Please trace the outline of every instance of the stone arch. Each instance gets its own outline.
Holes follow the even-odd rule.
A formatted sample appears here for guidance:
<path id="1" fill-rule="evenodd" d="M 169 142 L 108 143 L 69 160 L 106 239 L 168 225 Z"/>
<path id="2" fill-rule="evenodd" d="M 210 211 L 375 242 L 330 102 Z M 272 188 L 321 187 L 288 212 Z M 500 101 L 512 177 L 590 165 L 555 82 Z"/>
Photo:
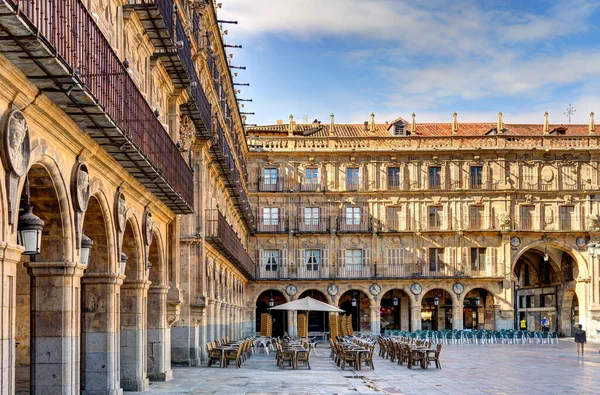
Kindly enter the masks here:
<path id="1" fill-rule="evenodd" d="M 262 293 L 270 291 L 277 292 L 281 293 L 286 303 L 290 301 L 291 301 L 284 288 L 280 288 L 277 286 L 268 286 L 265 288 L 261 288 L 254 290 L 249 299 L 255 306 L 258 301 L 258 299 Z"/>
<path id="2" fill-rule="evenodd" d="M 335 305 L 336 304 L 333 299 L 327 292 L 324 288 L 324 290 L 319 289 L 319 287 L 314 285 L 315 284 L 298 284 L 297 287 L 297 293 L 295 297 L 296 298 L 300 298 L 300 297 L 304 292 L 312 290 L 317 291 L 324 295 L 326 299 L 326 303 L 333 305 Z M 326 284 L 325 287 L 327 286 Z"/>
<path id="3" fill-rule="evenodd" d="M 401 286 L 386 286 L 386 289 L 381 291 L 379 305 L 380 322 L 382 331 L 387 329 L 394 330 L 410 330 L 411 320 L 411 308 L 413 305 L 412 295 L 409 290 Z M 396 298 L 396 304 L 394 304 L 394 298 Z"/>
<path id="4" fill-rule="evenodd" d="M 495 329 L 495 306 L 497 302 L 497 295 L 489 289 L 487 285 L 471 285 L 462 292 L 463 312 L 462 320 L 464 329 L 482 329 L 491 330 Z M 479 306 L 477 303 L 477 298 L 479 298 Z"/>
<path id="5" fill-rule="evenodd" d="M 571 289 L 566 290 L 563 297 L 561 305 L 561 331 L 564 336 L 572 336 L 573 334 L 574 326 L 580 324 L 584 319 L 581 313 L 582 311 L 580 307 L 582 305 L 580 297 L 575 289 L 569 288 Z M 574 306 L 575 297 L 578 303 Z"/>
<path id="6" fill-rule="evenodd" d="M 368 291 L 364 292 L 365 286 L 358 286 L 354 287 L 346 285 L 344 293 L 340 290 L 340 296 L 337 304 L 340 309 L 345 310 L 347 314 L 352 314 L 352 326 L 355 331 L 370 331 L 372 319 L 371 312 L 371 308 L 376 306 L 375 301 L 371 294 Z M 357 299 L 357 303 L 356 306 L 351 306 L 351 299 Z"/>
<path id="7" fill-rule="evenodd" d="M 543 251 L 545 247 L 557 249 L 564 253 L 569 254 L 573 260 L 574 264 L 576 264 L 579 271 L 579 276 L 586 279 L 589 275 L 588 261 L 584 256 L 577 248 L 575 244 L 564 242 L 554 239 L 549 241 L 539 240 L 535 240 L 528 243 L 522 247 L 514 258 L 511 263 L 511 273 L 513 273 L 520 258 L 526 253 L 531 250 L 541 248 L 537 251 Z M 562 267 L 560 266 L 561 262 L 561 259 L 557 259 L 556 254 L 549 250 L 550 261 L 556 271 L 560 274 Z"/>
<path id="8" fill-rule="evenodd" d="M 90 255 L 90 261 L 85 274 L 98 273 L 117 273 L 116 266 L 116 253 L 114 232 L 111 231 L 110 212 L 102 205 L 102 201 L 98 199 L 97 195 L 91 195 L 89 201 L 88 208 L 84 214 L 82 224 L 82 233 L 89 237 L 94 243 Z"/>
<path id="9" fill-rule="evenodd" d="M 423 299 L 428 292 L 437 289 L 445 291 L 449 294 L 452 300 L 453 305 L 457 303 L 458 301 L 457 296 L 452 290 L 450 285 L 442 284 L 436 284 L 434 285 L 428 285 L 424 286 L 422 291 L 418 296 L 416 303 L 417 305 L 422 303 Z"/>
<path id="10" fill-rule="evenodd" d="M 342 295 L 347 292 L 353 290 L 360 291 L 365 294 L 368 298 L 370 302 L 371 305 L 375 305 L 377 301 L 376 302 L 375 296 L 374 296 L 370 293 L 369 288 L 370 284 L 345 284 L 339 286 L 339 290 L 338 295 Z"/>
<path id="11" fill-rule="evenodd" d="M 421 329 L 438 330 L 445 330 L 452 329 L 453 325 L 453 319 L 452 312 L 457 303 L 456 294 L 442 285 L 437 286 L 431 285 L 423 290 L 417 303 L 421 308 Z M 450 307 L 447 302 L 449 298 L 451 303 Z M 438 305 L 435 305 L 437 299 Z"/>
<path id="12" fill-rule="evenodd" d="M 272 318 L 272 335 L 276 337 L 278 336 L 282 336 L 291 329 L 288 324 L 288 316 L 292 312 L 282 311 L 272 311 L 268 310 L 269 306 L 269 299 L 273 298 L 275 307 L 276 306 L 290 301 L 289 300 L 288 295 L 283 290 L 279 290 L 275 287 L 268 287 L 260 292 L 256 298 L 255 301 L 256 312 L 255 317 L 256 326 L 255 330 L 258 332 L 260 329 L 262 314 L 269 313 Z"/>
<path id="13" fill-rule="evenodd" d="M 168 286 L 167 274 L 165 250 L 162 236 L 159 230 L 155 228 L 153 231 L 152 243 L 149 247 L 148 259 L 151 265 L 149 276 L 149 281 L 151 281 L 153 286 Z"/>
<path id="14" fill-rule="evenodd" d="M 127 257 L 127 263 L 125 273 L 125 282 L 134 281 L 141 281 L 145 279 L 146 271 L 145 254 L 143 248 L 143 240 L 140 227 L 139 222 L 134 214 L 130 213 L 126 221 L 125 231 L 123 233 L 122 251 Z"/>
<path id="15" fill-rule="evenodd" d="M 493 304 L 495 305 L 499 303 L 498 298 L 498 294 L 497 296 L 496 292 L 492 291 L 490 286 L 486 284 L 480 285 L 482 284 L 478 285 L 467 285 L 464 290 L 460 296 L 460 300 L 458 301 L 463 301 L 464 303 L 464 299 L 469 292 L 476 289 L 483 289 L 489 293 L 493 300 Z"/>
<path id="16" fill-rule="evenodd" d="M 329 331 L 329 313 L 315 311 L 311 311 L 308 315 L 308 332 L 316 332 L 321 334 Z M 325 303 L 329 303 L 329 296 L 327 293 L 317 289 L 313 286 L 314 287 L 305 287 L 305 290 L 297 293 L 298 299 L 308 296 Z"/>

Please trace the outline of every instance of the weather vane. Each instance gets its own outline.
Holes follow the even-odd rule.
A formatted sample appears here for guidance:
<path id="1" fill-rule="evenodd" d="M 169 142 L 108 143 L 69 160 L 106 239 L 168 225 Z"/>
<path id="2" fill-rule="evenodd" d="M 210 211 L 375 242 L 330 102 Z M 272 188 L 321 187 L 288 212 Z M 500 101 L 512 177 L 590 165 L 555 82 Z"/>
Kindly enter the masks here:
<path id="1" fill-rule="evenodd" d="M 568 108 L 567 109 L 564 114 L 565 115 L 568 117 L 569 123 L 570 125 L 571 123 L 571 119 L 573 115 L 576 111 L 576 109 L 571 105 L 573 104 L 569 104 Z"/>

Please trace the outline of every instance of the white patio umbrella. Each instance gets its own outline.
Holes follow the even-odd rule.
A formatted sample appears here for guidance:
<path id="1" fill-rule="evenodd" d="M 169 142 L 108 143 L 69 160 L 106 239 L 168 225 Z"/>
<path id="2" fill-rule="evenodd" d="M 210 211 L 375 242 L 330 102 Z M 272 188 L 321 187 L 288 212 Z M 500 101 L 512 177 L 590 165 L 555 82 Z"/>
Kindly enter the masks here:
<path id="1" fill-rule="evenodd" d="M 306 322 L 306 326 L 308 326 L 308 312 L 312 311 L 331 312 L 343 312 L 345 311 L 336 307 L 309 297 L 304 297 L 304 298 L 294 301 L 286 303 L 270 308 L 269 310 L 276 310 L 299 311 L 307 311 Z M 305 328 L 307 334 L 308 332 L 308 328 Z"/>

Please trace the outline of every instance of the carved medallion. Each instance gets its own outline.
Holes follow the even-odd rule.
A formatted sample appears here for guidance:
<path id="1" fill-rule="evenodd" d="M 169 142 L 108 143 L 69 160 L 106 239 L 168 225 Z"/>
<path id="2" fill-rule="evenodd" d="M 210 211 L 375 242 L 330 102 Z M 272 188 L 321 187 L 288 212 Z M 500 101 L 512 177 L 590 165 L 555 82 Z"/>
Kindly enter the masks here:
<path id="1" fill-rule="evenodd" d="M 23 176 L 27 171 L 29 167 L 30 157 L 30 139 L 28 126 L 24 115 L 18 110 L 14 109 L 5 116 L 3 124 L 3 144 L 2 155 L 6 166 L 14 176 L 19 177 Z"/>
<path id="2" fill-rule="evenodd" d="M 152 243 L 153 233 L 153 220 L 151 212 L 146 208 L 143 225 L 144 227 L 144 235 L 146 246 L 148 246 Z"/>
<path id="3" fill-rule="evenodd" d="M 87 209 L 90 196 L 90 187 L 89 174 L 87 166 L 83 163 L 78 163 L 75 167 L 73 174 L 72 181 L 72 197 L 74 206 L 76 211 L 81 212 L 85 212 Z"/>
<path id="4" fill-rule="evenodd" d="M 126 224 L 126 202 L 124 194 L 118 191 L 117 195 L 115 213 L 116 218 L 115 218 L 119 233 L 120 232 L 124 232 Z"/>

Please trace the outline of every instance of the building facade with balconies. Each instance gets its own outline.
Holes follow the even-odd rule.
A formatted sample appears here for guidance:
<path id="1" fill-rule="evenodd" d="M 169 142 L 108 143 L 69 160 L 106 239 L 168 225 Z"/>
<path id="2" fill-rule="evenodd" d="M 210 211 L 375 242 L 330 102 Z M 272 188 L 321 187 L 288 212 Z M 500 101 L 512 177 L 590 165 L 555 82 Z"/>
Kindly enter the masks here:
<path id="1" fill-rule="evenodd" d="M 2 266 L 2 320 L 0 386 L 2 393 L 121 393 L 125 390 L 142 391 L 148 389 L 150 380 L 169 380 L 172 376 L 171 363 L 199 363 L 200 336 L 240 336 L 245 318 L 244 285 L 254 274 L 254 264 L 245 250 L 252 218 L 246 196 L 243 128 L 214 5 L 208 1 L 136 0 L 60 0 L 55 2 L 7 0 L 0 3 L 0 23 L 3 33 L 0 49 L 0 108 L 2 141 L 0 175 L 0 262 Z M 209 316 L 212 327 L 200 326 L 202 316 Z"/>
<path id="2" fill-rule="evenodd" d="M 329 123 L 297 124 L 293 122 L 248 128 L 250 198 L 256 220 L 251 249 L 257 263 L 256 282 L 248 288 L 257 309 L 257 322 L 267 299 L 287 300 L 308 295 L 336 305 L 353 315 L 354 329 L 367 331 L 467 328 L 500 329 L 518 327 L 524 318 L 528 330 L 541 330 L 541 317 L 548 316 L 552 329 L 569 336 L 574 325 L 580 322 L 590 329 L 600 324 L 598 260 L 593 247 L 590 255 L 587 247 L 597 239 L 599 206 L 596 193 L 600 184 L 597 169 L 599 143 L 592 113 L 589 125 L 548 125 L 518 125 L 504 124 L 500 113 L 496 123 L 462 124 L 455 118 L 449 124 L 422 124 L 400 118 L 388 124 L 375 124 L 374 119 L 361 125 L 334 124 L 333 114 Z M 291 312 L 274 331 L 296 332 L 296 319 Z M 327 331 L 327 319 L 315 319 L 313 331 Z"/>

